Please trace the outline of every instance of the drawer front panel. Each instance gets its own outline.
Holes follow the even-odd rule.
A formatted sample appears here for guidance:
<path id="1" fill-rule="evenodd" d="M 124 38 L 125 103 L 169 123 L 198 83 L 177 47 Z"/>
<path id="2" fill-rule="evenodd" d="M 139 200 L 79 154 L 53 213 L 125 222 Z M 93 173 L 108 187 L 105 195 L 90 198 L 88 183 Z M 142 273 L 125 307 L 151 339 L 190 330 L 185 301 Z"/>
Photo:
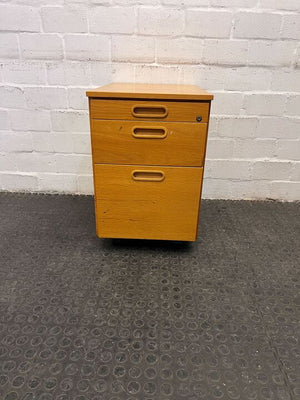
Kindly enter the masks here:
<path id="1" fill-rule="evenodd" d="M 93 159 L 95 163 L 137 164 L 158 165 L 191 166 L 202 166 L 204 158 L 206 142 L 207 124 L 184 123 L 141 122 L 102 120 L 91 120 Z"/>
<path id="2" fill-rule="evenodd" d="M 164 101 L 160 102 L 156 101 L 122 100 L 114 100 L 90 99 L 90 114 L 92 119 L 106 119 L 129 120 L 143 120 L 166 121 L 196 122 L 198 116 L 199 122 L 207 123 L 209 112 L 209 102 L 178 102 Z"/>
<path id="3" fill-rule="evenodd" d="M 181 240 L 193 241 L 196 237 L 200 196 L 202 181 L 203 168 L 179 167 L 151 167 L 143 165 L 128 165 L 94 164 L 97 233 L 99 237 L 116 238 L 127 238 Z"/>

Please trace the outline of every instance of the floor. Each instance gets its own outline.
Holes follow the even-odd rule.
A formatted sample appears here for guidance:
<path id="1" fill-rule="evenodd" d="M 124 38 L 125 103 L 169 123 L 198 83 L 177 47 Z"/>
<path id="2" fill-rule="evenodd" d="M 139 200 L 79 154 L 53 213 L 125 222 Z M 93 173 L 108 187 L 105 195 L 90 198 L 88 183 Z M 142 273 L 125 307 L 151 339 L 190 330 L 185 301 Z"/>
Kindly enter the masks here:
<path id="1" fill-rule="evenodd" d="M 300 368 L 299 327 L 300 286 L 299 282 L 300 238 L 300 203 L 216 201 L 203 201 L 200 222 L 200 236 L 196 243 L 114 240 L 101 240 L 95 237 L 93 202 L 92 197 L 1 193 L 0 201 L 0 398 L 4 400 L 149 400 L 212 400 L 216 399 L 267 400 L 300 399 L 299 372 Z"/>

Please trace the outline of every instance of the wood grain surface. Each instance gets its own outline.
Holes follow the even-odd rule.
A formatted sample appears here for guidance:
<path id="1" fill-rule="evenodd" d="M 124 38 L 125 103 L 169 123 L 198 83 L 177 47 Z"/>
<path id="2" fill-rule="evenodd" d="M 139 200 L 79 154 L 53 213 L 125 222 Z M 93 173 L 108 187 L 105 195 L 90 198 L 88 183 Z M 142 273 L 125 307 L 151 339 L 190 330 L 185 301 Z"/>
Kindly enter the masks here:
<path id="1" fill-rule="evenodd" d="M 118 98 L 129 98 L 152 99 L 161 99 L 184 100 L 213 100 L 213 95 L 202 89 L 198 86 L 194 85 L 159 84 L 128 83 L 112 83 L 95 89 L 92 89 L 86 92 L 88 97 L 100 97 L 107 98 L 111 97 Z"/>
<path id="2" fill-rule="evenodd" d="M 207 124 L 197 123 L 142 122 L 103 120 L 91 120 L 93 158 L 95 163 L 135 164 L 181 166 L 203 166 L 206 141 Z"/>
<path id="3" fill-rule="evenodd" d="M 96 210 L 97 231 L 98 237 L 109 238 L 128 238 L 195 241 L 197 233 L 197 223 L 199 208 L 199 204 L 202 181 L 203 168 L 183 167 L 165 167 L 159 166 L 151 167 L 143 165 L 136 166 L 130 165 L 94 164 L 95 188 L 97 193 Z M 143 179 L 134 179 L 134 171 L 139 171 L 138 177 Z"/>
<path id="4" fill-rule="evenodd" d="M 209 109 L 209 102 L 204 102 L 160 101 L 124 100 L 94 99 L 90 99 L 90 105 L 91 119 L 136 120 L 144 120 L 189 122 L 197 122 L 196 118 L 200 116 L 203 118 L 201 122 L 205 123 L 208 121 Z M 136 109 L 141 110 L 139 118 L 137 115 Z M 163 113 L 161 108 L 165 108 L 167 112 Z M 148 109 L 148 113 L 144 111 Z"/>

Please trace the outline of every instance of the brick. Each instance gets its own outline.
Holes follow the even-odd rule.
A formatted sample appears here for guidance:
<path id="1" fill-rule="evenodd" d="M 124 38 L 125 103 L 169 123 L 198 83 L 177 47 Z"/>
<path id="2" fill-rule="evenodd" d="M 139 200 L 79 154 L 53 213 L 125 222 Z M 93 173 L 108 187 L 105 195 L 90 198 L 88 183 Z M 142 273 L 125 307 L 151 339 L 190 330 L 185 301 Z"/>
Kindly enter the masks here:
<path id="1" fill-rule="evenodd" d="M 273 72 L 266 68 L 242 67 L 236 67 L 234 68 L 230 68 L 223 70 L 222 77 L 224 84 L 224 89 L 231 91 L 241 91 L 264 90 L 269 90 L 271 85 L 272 73 Z"/>
<path id="2" fill-rule="evenodd" d="M 39 6 L 46 5 L 62 5 L 66 0 L 39 0 L 38 4 Z M 37 1 L 35 0 L 9 0 L 15 3 L 22 4 L 37 6 Z M 0 0 L 2 1 L 4 0 Z M 77 0 L 73 0 L 75 1 Z"/>
<path id="3" fill-rule="evenodd" d="M 270 198 L 290 201 L 299 200 L 300 196 L 300 182 L 275 181 L 274 181 L 270 183 Z"/>
<path id="4" fill-rule="evenodd" d="M 220 139 L 214 138 L 208 140 L 207 149 L 207 153 L 206 155 L 207 159 L 227 159 L 232 157 L 233 151 L 234 141 L 230 139 Z"/>
<path id="5" fill-rule="evenodd" d="M 280 34 L 281 19 L 281 15 L 277 14 L 267 13 L 245 12 L 239 12 L 235 15 L 234 22 L 234 36 L 238 38 L 251 38 L 272 39 L 279 38 Z"/>
<path id="6" fill-rule="evenodd" d="M 19 53 L 18 38 L 16 34 L 12 33 L 6 33 L 2 32 L 0 36 L 0 57 L 3 58 L 17 58 L 19 57 Z"/>
<path id="7" fill-rule="evenodd" d="M 110 41 L 109 37 L 105 36 L 93 35 L 65 35 L 65 46 L 66 58 L 73 60 L 92 60 L 109 61 Z"/>
<path id="8" fill-rule="evenodd" d="M 298 0 L 260 0 L 260 6 L 261 8 L 279 10 L 289 10 L 291 11 L 296 10 L 300 10 L 300 5 Z"/>
<path id="9" fill-rule="evenodd" d="M 300 92 L 300 69 L 282 69 L 278 70 L 274 70 L 271 83 L 271 89 L 275 91 L 292 92 Z"/>
<path id="10" fill-rule="evenodd" d="M 300 40 L 300 17 L 299 13 L 294 15 L 284 15 L 283 18 L 282 32 L 281 35 L 283 38 Z"/>
<path id="11" fill-rule="evenodd" d="M 219 119 L 216 117 L 212 116 L 210 117 L 209 126 L 209 137 L 211 138 L 218 137 L 218 131 Z"/>
<path id="12" fill-rule="evenodd" d="M 39 59 L 58 60 L 63 58 L 62 39 L 58 35 L 52 34 L 20 34 L 20 41 L 21 53 L 24 58 L 29 59 Z"/>
<path id="13" fill-rule="evenodd" d="M 283 139 L 277 141 L 277 149 L 276 153 L 278 158 L 280 159 L 287 160 L 294 160 L 299 161 L 300 159 L 300 154 L 299 150 L 300 146 L 300 140 L 287 140 Z"/>
<path id="14" fill-rule="evenodd" d="M 29 152 L 33 150 L 32 138 L 31 133 L 21 132 L 0 132 L 1 151 L 6 152 Z"/>
<path id="15" fill-rule="evenodd" d="M 282 162 L 271 160 L 272 161 L 259 161 L 255 162 L 253 166 L 252 175 L 253 179 L 258 180 L 289 180 L 291 174 L 292 166 L 292 162 Z"/>
<path id="16" fill-rule="evenodd" d="M 214 7 L 227 7 L 227 8 L 231 7 L 246 8 L 251 8 L 256 6 L 257 4 L 257 0 L 210 0 L 210 5 Z"/>
<path id="17" fill-rule="evenodd" d="M 91 175 L 79 175 L 78 178 L 78 193 L 80 194 L 93 195 L 94 193 L 93 176 Z"/>
<path id="18" fill-rule="evenodd" d="M 232 13 L 225 11 L 214 11 L 186 10 L 186 26 L 185 31 L 186 35 L 190 36 L 194 36 L 208 38 L 229 38 L 232 22 Z"/>
<path id="19" fill-rule="evenodd" d="M 88 115 L 86 112 L 64 111 L 52 111 L 51 114 L 52 127 L 54 131 L 64 131 L 66 132 L 71 131 L 76 132 L 89 131 Z"/>
<path id="20" fill-rule="evenodd" d="M 25 172 L 48 172 L 55 171 L 56 166 L 55 165 L 55 159 L 52 154 L 42 153 L 16 153 L 16 159 L 18 171 Z"/>
<path id="21" fill-rule="evenodd" d="M 14 110 L 9 112 L 10 119 L 12 128 L 17 131 L 50 131 L 50 117 L 49 112 L 45 111 L 33 110 Z"/>
<path id="22" fill-rule="evenodd" d="M 285 114 L 287 115 L 296 116 L 300 116 L 300 95 L 291 95 L 293 96 L 289 96 L 287 100 L 286 110 Z M 299 128 L 300 130 L 300 125 Z M 299 122 L 300 124 L 300 121 Z"/>
<path id="23" fill-rule="evenodd" d="M 259 125 L 257 131 L 257 136 L 262 138 L 266 137 L 273 138 L 281 138 L 294 139 L 299 138 L 300 126 L 300 120 L 295 118 L 271 117 L 265 117 L 259 119 Z"/>
<path id="24" fill-rule="evenodd" d="M 200 66 L 188 66 L 187 64 L 181 72 L 182 76 L 181 79 L 181 83 L 189 84 L 193 83 L 194 84 L 199 85 L 204 89 L 206 89 L 210 91 L 221 90 L 224 88 L 225 81 L 224 76 L 224 68 L 217 66 L 206 66 L 208 65 Z"/>
<path id="25" fill-rule="evenodd" d="M 17 87 L 9 86 L 0 86 L 0 107 L 7 108 L 24 108 L 25 105 L 24 94 L 22 89 Z"/>
<path id="26" fill-rule="evenodd" d="M 46 69 L 44 64 L 40 62 L 24 61 L 14 61 L 16 62 L 4 64 L 3 74 L 5 81 L 9 82 L 12 84 L 16 84 L 20 83 L 25 84 L 46 84 Z"/>
<path id="27" fill-rule="evenodd" d="M 246 114 L 251 115 L 283 115 L 285 108 L 285 104 L 287 99 L 285 95 L 275 94 L 252 94 L 248 95 L 245 95 L 244 102 L 244 107 Z"/>
<path id="28" fill-rule="evenodd" d="M 124 63 L 113 63 L 111 67 L 111 72 L 110 70 L 111 77 L 111 81 L 116 82 L 133 82 L 135 79 L 135 66 L 134 64 Z M 92 82 L 96 82 L 95 78 L 97 77 L 95 75 L 94 77 L 94 81 Z M 105 76 L 101 76 L 102 79 Z M 110 80 L 106 80 L 107 83 Z M 99 81 L 99 76 L 98 79 Z"/>
<path id="29" fill-rule="evenodd" d="M 103 85 L 113 81 L 119 81 L 117 80 L 112 78 L 112 65 L 111 65 L 107 63 L 103 63 L 97 62 L 99 63 L 90 63 L 91 73 L 91 80 L 93 87 Z M 129 63 L 123 64 L 121 64 L 124 69 L 129 68 L 127 69 L 134 68 Z M 123 80 L 120 81 L 132 81 L 132 79 L 126 80 L 121 79 Z"/>
<path id="30" fill-rule="evenodd" d="M 51 141 L 52 135 L 52 133 L 44 132 L 32 132 L 31 134 L 32 138 L 33 148 L 34 151 L 43 152 L 50 152 L 48 153 L 54 152 L 54 149 Z"/>
<path id="31" fill-rule="evenodd" d="M 209 6 L 209 1 L 211 0 L 162 0 L 162 4 L 167 5 L 175 6 L 194 7 L 198 7 Z"/>
<path id="32" fill-rule="evenodd" d="M 112 4 L 112 0 L 90 0 L 91 4 L 105 6 L 111 5 Z M 136 0 L 132 0 L 134 1 Z"/>
<path id="33" fill-rule="evenodd" d="M 292 165 L 293 163 L 291 174 L 291 180 L 297 181 L 300 182 L 300 162 L 293 162 Z"/>
<path id="34" fill-rule="evenodd" d="M 250 162 L 242 160 L 225 160 L 207 160 L 205 168 L 206 172 L 205 171 L 205 176 L 209 178 L 218 179 L 225 179 L 229 180 L 236 179 L 241 180 L 243 179 L 250 180 L 251 168 L 252 164 Z"/>
<path id="35" fill-rule="evenodd" d="M 147 81 L 152 82 L 160 83 L 173 84 L 179 83 L 179 71 L 180 71 L 179 67 L 160 66 L 142 65 L 137 65 L 135 69 L 135 81 L 138 83 L 145 83 L 145 77 L 147 77 Z"/>
<path id="36" fill-rule="evenodd" d="M 56 154 L 55 157 L 57 172 L 62 173 L 88 174 L 92 174 L 92 164 L 90 155 L 67 154 L 63 155 L 64 154 Z"/>
<path id="37" fill-rule="evenodd" d="M 33 174 L 23 174 L 17 173 L 13 174 L 9 173 L 1 173 L 1 175 L 2 185 L 3 189 L 10 191 L 36 191 L 38 186 L 37 181 L 37 177 Z"/>
<path id="38" fill-rule="evenodd" d="M 10 153 L 0 153 L 0 171 L 17 171 L 17 166 L 15 158 L 15 155 Z"/>
<path id="39" fill-rule="evenodd" d="M 262 158 L 262 159 L 275 157 L 276 151 L 276 139 L 266 139 L 256 138 L 250 139 L 236 139 L 234 143 L 233 158 L 257 159 Z"/>
<path id="40" fill-rule="evenodd" d="M 218 125 L 218 135 L 221 137 L 233 137 L 246 138 L 253 137 L 256 135 L 259 119 L 254 117 L 243 117 L 241 118 L 220 118 Z"/>
<path id="41" fill-rule="evenodd" d="M 130 7 L 99 7 L 97 8 L 92 8 L 89 13 L 90 31 L 94 33 L 112 33 L 116 34 L 121 33 L 134 33 L 136 26 L 136 21 L 135 10 Z"/>
<path id="42" fill-rule="evenodd" d="M 214 64 L 242 65 L 246 64 L 248 53 L 248 42 L 244 40 L 219 40 L 209 39 L 204 41 L 203 63 L 216 65 Z"/>
<path id="43" fill-rule="evenodd" d="M 64 3 L 68 6 L 81 6 L 86 5 L 87 1 L 85 0 L 65 0 Z M 109 5 L 109 0 L 108 3 L 105 5 Z"/>
<path id="44" fill-rule="evenodd" d="M 224 115 L 239 115 L 243 104 L 243 95 L 240 93 L 232 93 L 226 92 L 228 93 L 215 93 L 214 101 L 212 103 L 211 113 L 213 114 Z"/>
<path id="45" fill-rule="evenodd" d="M 76 133 L 78 134 L 72 134 L 73 148 L 74 153 L 83 154 L 91 154 L 91 142 L 90 135 L 89 133 L 85 134 Z"/>
<path id="46" fill-rule="evenodd" d="M 117 61 L 140 62 L 154 62 L 155 58 L 155 43 L 154 38 L 150 37 L 143 37 L 139 36 L 135 37 L 121 36 L 112 36 L 112 61 Z"/>
<path id="47" fill-rule="evenodd" d="M 38 8 L 27 6 L 17 5 L 19 6 L 11 5 L 0 5 L 0 22 L 1 30 L 6 31 L 15 31 L 40 32 L 40 21 L 39 12 Z"/>
<path id="48" fill-rule="evenodd" d="M 77 193 L 77 179 L 76 175 L 72 174 L 53 173 L 49 174 L 45 173 L 39 173 L 38 176 L 38 185 L 39 191 L 46 192 L 72 193 Z"/>
<path id="49" fill-rule="evenodd" d="M 67 90 L 63 88 L 49 87 L 28 87 L 24 89 L 25 98 L 28 108 L 39 109 L 64 109 L 68 107 L 67 94 Z"/>
<path id="50" fill-rule="evenodd" d="M 153 6 L 158 5 L 160 4 L 160 0 L 114 0 L 114 3 L 118 5 L 126 6 L 133 5 L 151 5 Z"/>
<path id="51" fill-rule="evenodd" d="M 70 7 L 43 7 L 41 11 L 43 26 L 45 32 L 68 33 L 82 33 L 87 32 L 88 27 L 87 20 L 87 16 L 85 8 L 81 7 L 72 8 Z"/>
<path id="52" fill-rule="evenodd" d="M 72 134 L 68 132 L 69 133 L 65 133 L 59 132 L 61 133 L 53 133 L 51 136 L 51 142 L 55 153 L 73 153 L 73 147 Z"/>
<path id="53" fill-rule="evenodd" d="M 184 27 L 184 14 L 183 10 L 168 8 L 160 8 L 142 7 L 139 9 L 138 22 L 138 29 L 139 33 L 149 35 L 179 35 L 183 33 Z"/>
<path id="54" fill-rule="evenodd" d="M 88 108 L 88 99 L 86 96 L 86 88 L 69 88 L 68 91 L 68 97 L 69 107 L 76 110 L 87 110 Z"/>
<path id="55" fill-rule="evenodd" d="M 196 38 L 157 38 L 157 60 L 159 63 L 163 63 L 178 64 L 178 60 L 180 60 L 180 64 L 189 63 L 200 63 L 202 58 L 203 44 L 203 40 Z"/>
<path id="56" fill-rule="evenodd" d="M 253 181 L 247 180 L 243 181 L 237 180 L 217 179 L 213 179 L 209 178 L 204 180 L 203 185 L 203 198 L 226 199 L 265 199 L 270 197 L 270 189 L 269 184 L 265 181 Z"/>
<path id="57" fill-rule="evenodd" d="M 65 86 L 72 85 L 80 86 L 89 85 L 90 81 L 90 66 L 88 63 L 78 62 L 65 62 L 61 63 L 50 63 L 46 66 L 48 81 L 50 85 L 61 85 Z"/>
<path id="58" fill-rule="evenodd" d="M 230 187 L 231 185 L 231 193 L 232 199 L 238 198 L 248 200 L 255 199 L 260 200 L 264 200 L 269 197 L 270 190 L 269 183 L 263 180 L 259 181 L 252 180 L 250 181 L 232 181 Z"/>
<path id="59" fill-rule="evenodd" d="M 0 110 L 0 130 L 7 130 L 9 126 L 9 123 L 8 114 L 6 110 Z"/>
<path id="60" fill-rule="evenodd" d="M 296 44 L 292 42 L 282 41 L 249 41 L 249 54 L 248 61 L 250 65 L 273 66 L 290 66 L 296 46 Z"/>
<path id="61" fill-rule="evenodd" d="M 203 181 L 202 197 L 205 199 L 205 198 L 212 199 L 228 199 L 233 198 L 233 196 L 231 186 L 231 182 L 228 182 L 228 180 L 205 178 Z"/>
<path id="62" fill-rule="evenodd" d="M 300 66 L 300 46 L 298 46 L 298 48 L 295 53 L 294 56 L 293 66 L 296 68 L 299 68 Z"/>

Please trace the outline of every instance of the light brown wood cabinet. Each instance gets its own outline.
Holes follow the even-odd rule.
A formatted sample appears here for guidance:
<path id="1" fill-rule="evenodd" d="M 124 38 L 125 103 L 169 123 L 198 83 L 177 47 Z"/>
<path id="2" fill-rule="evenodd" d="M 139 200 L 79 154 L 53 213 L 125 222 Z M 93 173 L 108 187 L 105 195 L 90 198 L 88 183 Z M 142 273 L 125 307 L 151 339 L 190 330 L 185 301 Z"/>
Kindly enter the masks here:
<path id="1" fill-rule="evenodd" d="M 97 235 L 102 238 L 124 238 L 193 241 L 197 239 L 198 218 L 199 214 L 210 109 L 210 103 L 214 96 L 194 85 L 165 85 L 116 83 L 87 91 L 89 103 L 94 184 L 96 224 Z"/>

